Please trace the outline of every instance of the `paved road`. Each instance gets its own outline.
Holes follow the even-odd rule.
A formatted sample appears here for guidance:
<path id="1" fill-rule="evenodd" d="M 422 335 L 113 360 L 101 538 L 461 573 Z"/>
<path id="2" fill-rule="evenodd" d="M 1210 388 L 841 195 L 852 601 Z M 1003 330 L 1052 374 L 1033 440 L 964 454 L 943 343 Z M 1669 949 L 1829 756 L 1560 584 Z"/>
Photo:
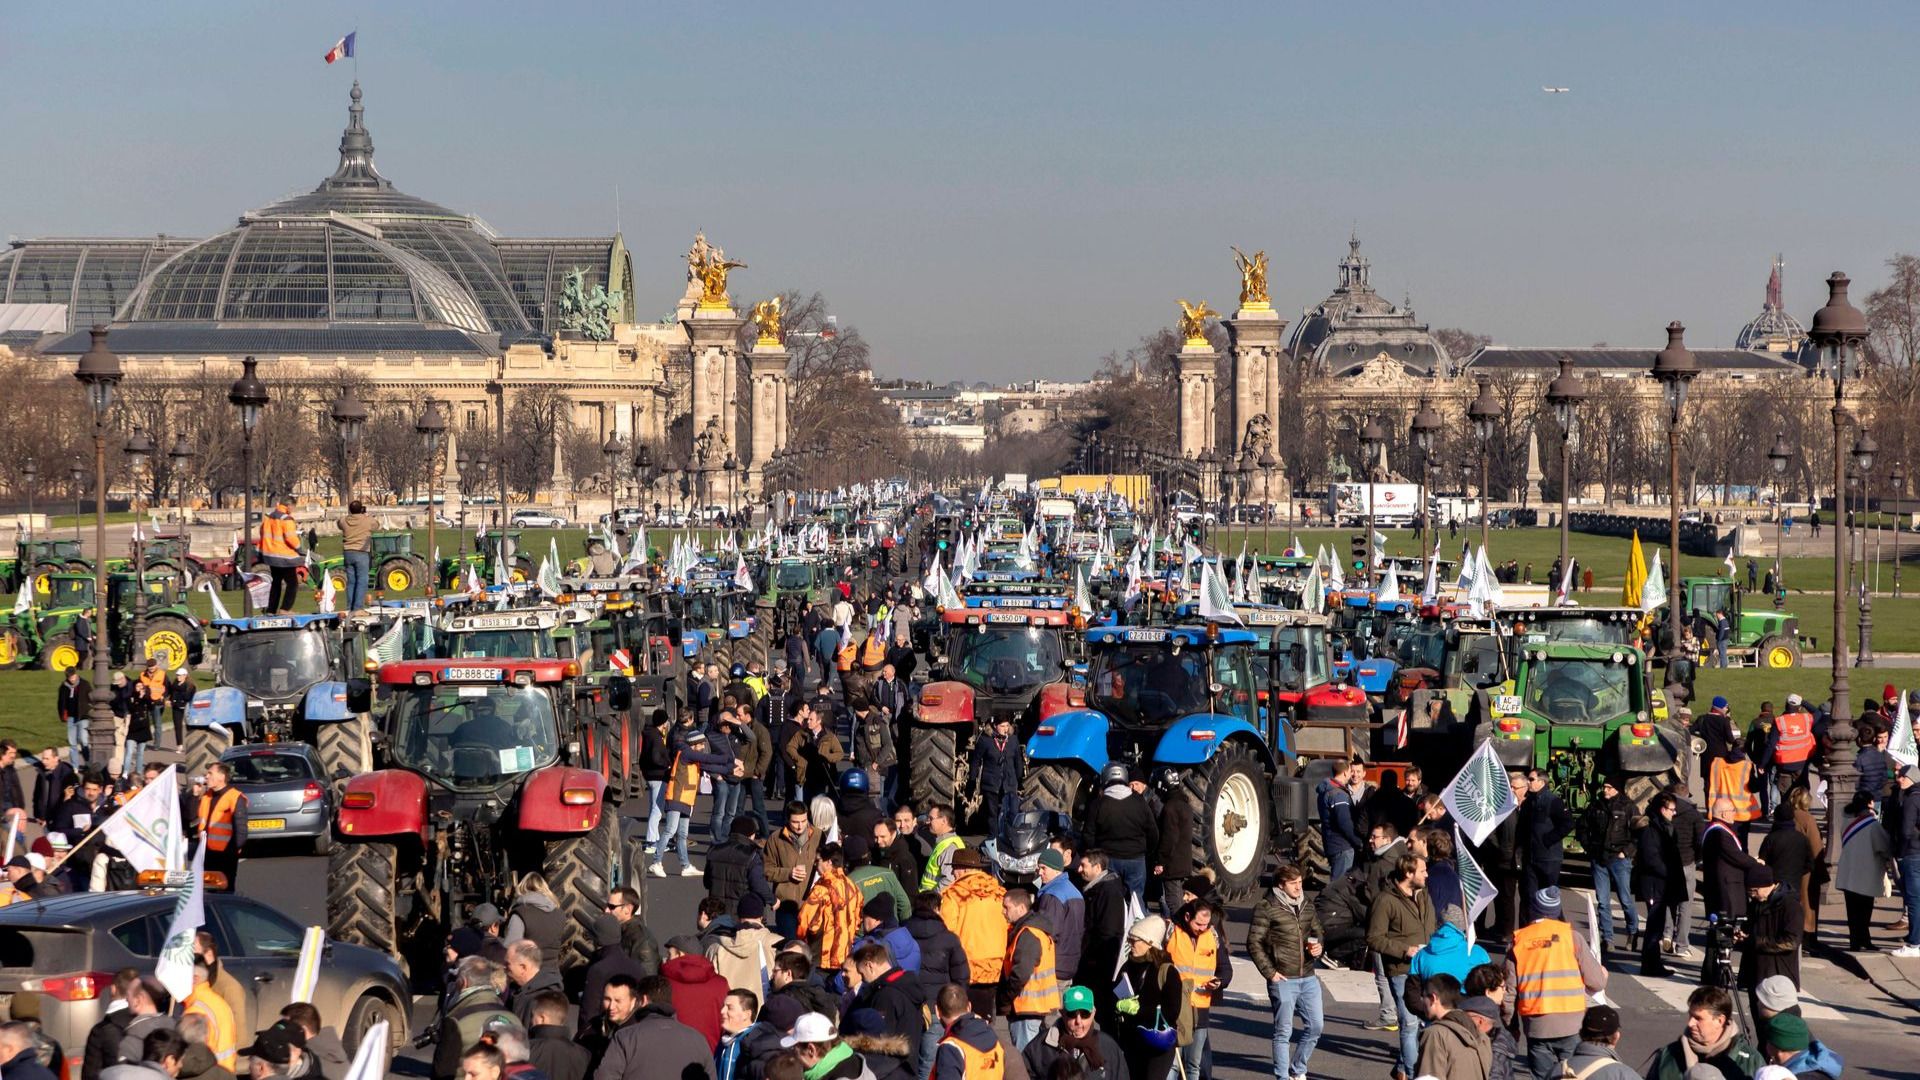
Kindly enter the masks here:
<path id="1" fill-rule="evenodd" d="M 1885 996 L 1857 972 L 1821 957 L 1809 957 L 1804 963 L 1805 1013 L 1817 1036 L 1844 1055 L 1848 1076 L 1913 1077 L 1920 1017 L 1910 1005 Z M 1325 971 L 1327 1020 L 1324 1037 L 1310 1067 L 1315 1076 L 1378 1080 L 1390 1071 L 1392 1047 L 1385 1033 L 1364 1030 L 1362 1025 L 1379 1011 L 1371 975 L 1350 971 Z M 1249 904 L 1233 910 L 1234 980 L 1213 1019 L 1216 1075 L 1246 1077 L 1270 1074 L 1272 1017 L 1258 975 L 1243 955 Z M 1637 1067 L 1660 1043 L 1674 1039 L 1684 1024 L 1684 1003 L 1697 975 L 1697 964 L 1678 964 L 1685 978 L 1642 979 L 1631 962 L 1616 963 L 1607 994 L 1624 1015 L 1623 1059 Z M 262 899 L 305 923 L 324 923 L 326 861 L 319 857 L 263 854 L 245 861 L 240 875 L 241 891 Z M 659 940 L 694 929 L 696 905 L 704 894 L 698 878 L 647 879 L 650 924 Z M 410 1052 L 394 1065 L 396 1072 L 424 1075 L 425 1052 Z M 414 1016 L 416 1032 L 432 1018 L 432 1002 L 417 1001 Z"/>

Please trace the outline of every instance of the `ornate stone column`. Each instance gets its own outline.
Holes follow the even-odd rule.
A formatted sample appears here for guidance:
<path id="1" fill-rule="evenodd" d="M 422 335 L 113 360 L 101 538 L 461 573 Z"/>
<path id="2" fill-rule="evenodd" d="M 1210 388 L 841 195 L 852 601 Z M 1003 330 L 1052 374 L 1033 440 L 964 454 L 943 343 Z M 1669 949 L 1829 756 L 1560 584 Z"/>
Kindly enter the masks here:
<path id="1" fill-rule="evenodd" d="M 1232 362 L 1231 427 L 1233 442 L 1229 452 L 1256 461 L 1272 447 L 1272 424 L 1279 415 L 1279 369 L 1282 353 L 1282 335 L 1287 322 L 1277 314 L 1265 300 L 1244 302 L 1233 318 L 1223 321 L 1229 333 Z M 1271 502 L 1275 497 L 1265 472 L 1249 473 L 1249 501 Z"/>
<path id="2" fill-rule="evenodd" d="M 1213 449 L 1215 441 L 1215 387 L 1219 353 L 1203 338 L 1188 338 L 1176 359 L 1179 386 L 1178 413 L 1178 453 L 1180 457 L 1195 456 Z"/>
<path id="3" fill-rule="evenodd" d="M 748 355 L 750 374 L 750 432 L 745 461 L 746 473 L 743 491 L 756 494 L 760 489 L 765 464 L 785 445 L 784 403 L 789 355 L 780 343 L 761 338 Z"/>
<path id="4" fill-rule="evenodd" d="M 739 353 L 736 336 L 744 320 L 730 307 L 712 308 L 701 306 L 680 321 L 688 336 L 691 358 L 691 430 L 696 437 L 707 430 L 710 423 L 717 423 L 725 444 L 720 453 L 721 460 L 734 449 L 735 418 L 728 408 L 735 399 Z"/>

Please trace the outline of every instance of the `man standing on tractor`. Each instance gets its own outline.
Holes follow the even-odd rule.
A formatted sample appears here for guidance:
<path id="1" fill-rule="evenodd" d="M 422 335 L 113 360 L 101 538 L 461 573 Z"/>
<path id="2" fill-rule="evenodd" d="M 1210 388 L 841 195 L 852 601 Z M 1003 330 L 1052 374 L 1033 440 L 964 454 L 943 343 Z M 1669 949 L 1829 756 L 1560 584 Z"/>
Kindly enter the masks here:
<path id="1" fill-rule="evenodd" d="M 225 884 L 219 891 L 234 892 L 240 855 L 247 838 L 244 794 L 230 785 L 230 767 L 224 762 L 217 761 L 208 766 L 206 775 L 208 790 L 199 800 L 197 815 L 199 830 L 205 850 L 205 871 L 225 874 Z"/>
<path id="2" fill-rule="evenodd" d="M 346 611 L 353 612 L 364 611 L 371 569 L 371 545 L 374 522 L 361 500 L 354 500 L 349 503 L 348 513 L 341 518 L 340 523 L 346 582 Z"/>
<path id="3" fill-rule="evenodd" d="M 257 555 L 268 566 L 272 581 L 268 601 L 263 610 L 267 615 L 292 611 L 297 594 L 297 572 L 303 563 L 299 530 L 285 498 L 275 500 L 274 509 L 262 518 Z"/>
<path id="4" fill-rule="evenodd" d="M 999 836 L 1007 818 L 1015 812 L 1024 769 L 1024 749 L 1012 736 L 1012 718 L 1003 715 L 995 718 L 989 736 L 974 740 L 968 769 L 978 795 L 989 836 Z"/>

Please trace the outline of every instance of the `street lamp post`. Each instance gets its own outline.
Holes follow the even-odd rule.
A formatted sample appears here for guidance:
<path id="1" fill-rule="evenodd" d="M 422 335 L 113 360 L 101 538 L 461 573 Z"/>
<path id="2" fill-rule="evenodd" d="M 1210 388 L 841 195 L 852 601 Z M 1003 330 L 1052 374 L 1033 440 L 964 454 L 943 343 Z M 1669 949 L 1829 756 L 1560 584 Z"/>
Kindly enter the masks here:
<path id="1" fill-rule="evenodd" d="M 1491 510 L 1489 480 L 1489 464 L 1491 447 L 1500 413 L 1499 405 L 1493 395 L 1490 378 L 1484 374 L 1477 377 L 1478 391 L 1468 410 L 1468 416 L 1473 426 L 1479 447 L 1481 519 L 1481 546 L 1483 550 L 1488 544 Z"/>
<path id="2" fill-rule="evenodd" d="M 338 429 L 342 444 L 344 479 L 343 503 L 350 503 L 354 486 L 354 454 L 368 416 L 368 408 L 353 392 L 350 387 L 342 386 L 339 395 L 331 405 L 330 416 Z"/>
<path id="3" fill-rule="evenodd" d="M 1862 557 L 1858 588 L 1858 625 L 1859 645 L 1855 665 L 1861 667 L 1873 667 L 1874 663 L 1871 640 L 1872 632 L 1872 578 L 1865 557 L 1864 535 L 1861 544 Z M 1863 426 L 1850 454 L 1860 477 L 1861 517 L 1865 517 L 1871 506 L 1870 491 L 1871 469 L 1878 446 Z"/>
<path id="4" fill-rule="evenodd" d="M 1905 472 L 1902 464 L 1896 463 L 1889 472 L 1889 480 L 1893 490 L 1895 511 L 1893 518 L 1893 553 L 1892 596 L 1897 599 L 1901 597 L 1901 563 L 1900 518 L 1905 495 Z"/>
<path id="5" fill-rule="evenodd" d="M 243 443 L 243 529 L 237 569 L 242 578 L 243 614 L 252 616 L 254 608 L 250 590 L 246 589 L 244 576 L 251 567 L 255 541 L 253 529 L 253 438 L 263 409 L 270 402 L 265 384 L 258 378 L 256 357 L 248 356 L 243 359 L 243 373 L 230 387 L 228 399 L 240 411 Z"/>
<path id="6" fill-rule="evenodd" d="M 1808 338 L 1818 351 L 1819 363 L 1834 386 L 1832 417 L 1835 512 L 1834 531 L 1834 631 L 1831 653 L 1830 720 L 1820 769 L 1827 782 L 1827 848 L 1824 854 L 1830 869 L 1837 872 L 1839 851 L 1844 839 L 1845 809 L 1857 786 L 1857 734 L 1851 711 L 1844 614 L 1846 577 L 1847 529 L 1843 507 L 1846 461 L 1844 433 L 1848 418 L 1844 406 L 1845 384 L 1858 362 L 1859 347 L 1869 333 L 1864 315 L 1848 301 L 1849 278 L 1836 270 L 1828 279 L 1829 301 L 1813 316 Z"/>
<path id="7" fill-rule="evenodd" d="M 171 474 L 175 480 L 177 497 L 176 501 L 178 521 L 182 537 L 186 535 L 185 501 L 186 475 L 189 464 L 196 455 L 186 435 L 178 434 L 168 452 Z"/>
<path id="8" fill-rule="evenodd" d="M 1680 473 L 1679 464 L 1679 448 L 1681 419 L 1690 382 L 1699 372 L 1698 360 L 1684 345 L 1684 326 L 1676 320 L 1667 326 L 1667 346 L 1656 354 L 1650 375 L 1662 385 L 1668 416 L 1669 515 L 1668 618 L 1670 642 L 1669 660 L 1678 656 L 1681 645 L 1681 604 L 1679 558 Z"/>
<path id="9" fill-rule="evenodd" d="M 69 468 L 69 478 L 74 491 L 75 505 L 74 525 L 76 543 L 81 539 L 81 530 L 80 521 L 82 510 L 82 502 L 85 491 L 83 484 L 85 473 L 83 468 L 77 462 Z"/>
<path id="10" fill-rule="evenodd" d="M 729 455 L 722 466 L 726 479 L 726 503 L 727 525 L 730 532 L 732 528 L 732 518 L 735 512 L 736 481 L 740 463 L 733 456 Z"/>
<path id="11" fill-rule="evenodd" d="M 416 421 L 415 430 L 421 441 L 427 460 L 428 471 L 427 496 L 428 520 L 427 550 L 431 553 L 436 545 L 436 529 L 438 513 L 436 498 L 438 492 L 440 457 L 439 447 L 449 425 L 436 400 L 429 398 L 423 412 Z M 424 593 L 428 597 L 435 596 L 438 571 L 437 567 L 430 572 Z"/>
<path id="12" fill-rule="evenodd" d="M 1559 563 L 1563 576 L 1570 567 L 1570 457 L 1575 438 L 1574 430 L 1579 406 L 1587 394 L 1581 381 L 1572 374 L 1572 360 L 1563 358 L 1559 362 L 1559 373 L 1548 386 L 1546 399 L 1559 422 L 1561 436 L 1560 517 L 1560 546 Z"/>
<path id="13" fill-rule="evenodd" d="M 1270 553 L 1270 529 L 1274 515 L 1274 508 L 1272 504 L 1272 482 L 1273 472 L 1278 462 L 1274 455 L 1270 445 L 1263 452 L 1259 461 L 1262 477 L 1263 490 L 1266 494 L 1262 509 L 1263 540 L 1262 553 Z"/>
<path id="14" fill-rule="evenodd" d="M 139 493 L 138 472 L 154 453 L 154 445 L 144 429 L 135 428 L 123 448 L 132 475 L 134 496 L 130 508 L 136 512 L 136 522 L 132 545 L 133 567 L 134 571 L 133 608 L 130 640 L 133 653 L 137 659 L 146 659 L 142 654 L 145 637 L 147 604 L 144 574 L 145 560 L 145 543 L 143 531 L 138 525 Z"/>
<path id="15" fill-rule="evenodd" d="M 34 502 L 35 492 L 38 476 L 38 468 L 34 459 L 28 458 L 22 468 L 22 476 L 27 486 L 28 506 L 26 531 L 28 541 L 33 540 Z"/>
<path id="16" fill-rule="evenodd" d="M 114 735 L 113 693 L 110 683 L 111 640 L 101 615 L 105 610 L 107 583 L 105 450 L 107 420 L 117 386 L 125 375 L 118 357 L 107 347 L 108 328 L 97 324 L 91 329 L 91 345 L 79 361 L 74 375 L 86 388 L 94 424 L 95 523 L 93 681 L 89 702 L 88 738 L 91 758 L 106 763 L 113 753 Z"/>
<path id="17" fill-rule="evenodd" d="M 1369 418 L 1360 433 L 1365 468 L 1363 472 L 1366 487 L 1368 532 L 1365 542 L 1366 559 L 1364 587 L 1370 591 L 1374 586 L 1376 514 L 1376 463 L 1387 438 L 1385 431 L 1374 418 Z"/>
<path id="18" fill-rule="evenodd" d="M 1421 479 L 1418 505 L 1421 518 L 1421 556 L 1426 557 L 1432 549 L 1432 517 L 1430 508 L 1433 447 L 1443 424 L 1437 412 L 1431 406 L 1429 399 L 1423 394 L 1411 425 L 1412 439 L 1421 456 Z"/>
<path id="19" fill-rule="evenodd" d="M 1784 517 L 1784 501 L 1780 488 L 1783 478 L 1794 455 L 1793 447 L 1786 441 L 1783 432 L 1778 432 L 1774 443 L 1768 452 L 1767 456 L 1776 477 L 1776 505 L 1778 509 L 1776 525 L 1776 558 L 1773 574 L 1774 583 L 1773 602 L 1777 610 L 1783 609 L 1786 588 L 1784 580 L 1783 539 L 1784 530 L 1780 527 Z"/>

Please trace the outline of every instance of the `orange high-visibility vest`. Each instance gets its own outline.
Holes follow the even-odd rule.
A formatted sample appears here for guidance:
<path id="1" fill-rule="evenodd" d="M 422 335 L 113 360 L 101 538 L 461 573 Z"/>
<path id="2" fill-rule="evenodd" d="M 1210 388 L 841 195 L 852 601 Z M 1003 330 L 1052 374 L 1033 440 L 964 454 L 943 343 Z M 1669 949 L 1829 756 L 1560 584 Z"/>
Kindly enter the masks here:
<path id="1" fill-rule="evenodd" d="M 295 558 L 299 553 L 299 537 L 297 524 L 293 518 L 276 510 L 268 514 L 262 519 L 258 546 L 260 555 L 267 557 Z"/>
<path id="2" fill-rule="evenodd" d="M 861 648 L 859 661 L 862 668 L 876 670 L 885 664 L 886 645 L 877 628 L 867 636 Z"/>
<path id="3" fill-rule="evenodd" d="M 676 805 L 689 812 L 694 807 L 700 788 L 700 768 L 698 764 L 686 761 L 683 756 L 676 754 L 664 794 L 664 802 Z"/>
<path id="4" fill-rule="evenodd" d="M 962 1040 L 949 1036 L 941 1040 L 941 1044 L 957 1047 L 963 1056 L 965 1080 L 1005 1080 L 1005 1063 L 1003 1049 L 997 1040 L 992 1048 L 986 1051 L 979 1050 Z"/>
<path id="5" fill-rule="evenodd" d="M 1512 957 L 1517 976 L 1515 995 L 1517 1012 L 1524 1017 L 1569 1013 L 1584 1013 L 1586 1007 L 1586 990 L 1575 951 L 1577 947 L 1572 927 L 1563 920 L 1539 920 L 1514 933 Z"/>
<path id="6" fill-rule="evenodd" d="M 1213 1002 L 1213 994 L 1200 988 L 1217 976 L 1219 938 L 1212 927 L 1196 940 L 1182 928 L 1177 927 L 1170 935 L 1166 948 L 1170 959 L 1179 972 L 1183 981 L 1188 985 L 1191 1005 L 1197 1009 L 1209 1008 Z"/>
<path id="7" fill-rule="evenodd" d="M 1725 821 L 1740 822 L 1756 820 L 1759 816 L 1759 803 L 1754 793 L 1749 790 L 1752 768 L 1752 763 L 1744 758 L 1738 761 L 1715 759 L 1711 762 L 1709 781 L 1709 817 Z"/>
<path id="8" fill-rule="evenodd" d="M 208 984 L 204 983 L 196 986 L 185 1002 L 185 1014 L 205 1016 L 208 1026 L 207 1045 L 223 1068 L 232 1069 L 237 1062 L 237 1041 L 236 1022 L 229 1004 Z"/>
<path id="9" fill-rule="evenodd" d="M 1781 715 L 1776 724 L 1776 744 L 1774 754 L 1774 762 L 1782 764 L 1798 764 L 1806 762 L 1814 749 L 1815 742 L 1812 730 L 1812 717 L 1807 713 L 1797 711 Z"/>
<path id="10" fill-rule="evenodd" d="M 844 636 L 840 645 L 836 652 L 835 664 L 838 671 L 845 673 L 852 670 L 855 662 L 857 649 L 850 634 Z"/>
<path id="11" fill-rule="evenodd" d="M 1043 1016 L 1061 1009 L 1063 1004 L 1063 992 L 1057 977 L 1055 948 L 1052 938 L 1045 932 L 1030 925 L 1016 929 L 1008 944 L 1003 964 L 1003 976 L 1012 974 L 1016 947 L 1021 934 L 1032 934 L 1040 944 L 1040 958 L 1026 982 L 1015 995 L 1012 1004 L 1012 1014 L 1016 1016 Z"/>
<path id="12" fill-rule="evenodd" d="M 200 797 L 197 816 L 208 851 L 224 852 L 232 845 L 235 835 L 234 817 L 240 803 L 241 795 L 237 789 L 230 787 L 216 794 L 210 791 Z"/>

